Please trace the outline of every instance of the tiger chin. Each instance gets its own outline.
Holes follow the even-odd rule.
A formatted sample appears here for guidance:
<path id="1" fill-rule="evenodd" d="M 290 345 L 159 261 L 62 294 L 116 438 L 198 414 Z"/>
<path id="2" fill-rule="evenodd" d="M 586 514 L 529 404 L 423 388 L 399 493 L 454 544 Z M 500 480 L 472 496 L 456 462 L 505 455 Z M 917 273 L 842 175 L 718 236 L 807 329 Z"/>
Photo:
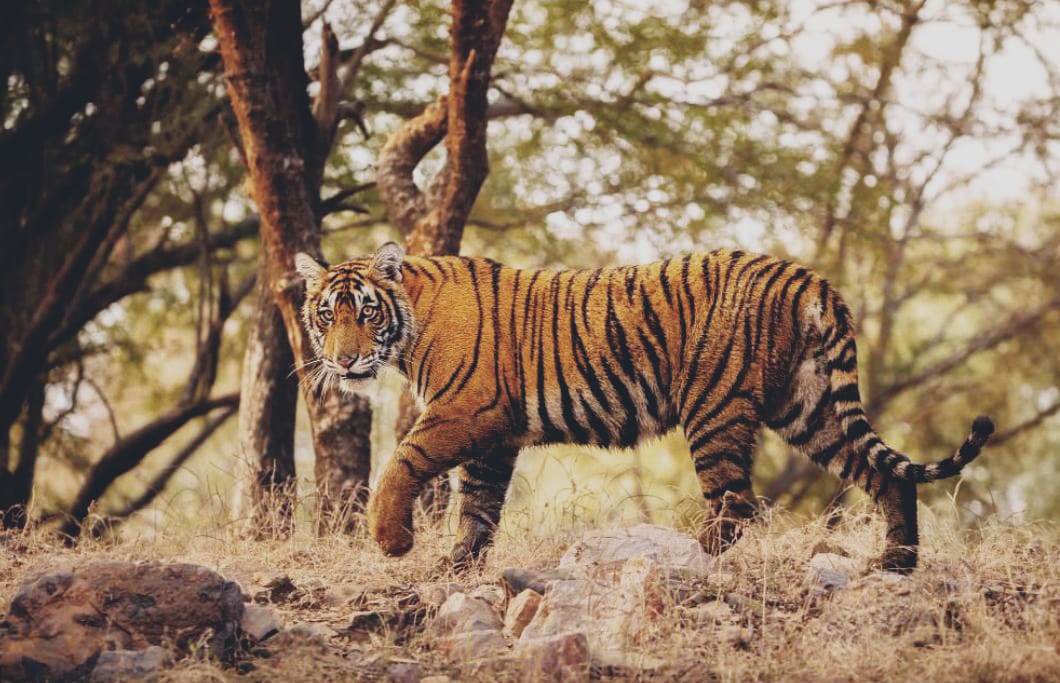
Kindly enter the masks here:
<path id="1" fill-rule="evenodd" d="M 703 549 L 716 555 L 735 543 L 757 508 L 750 480 L 757 432 L 767 426 L 824 469 L 865 490 L 886 517 L 886 545 L 877 567 L 907 573 L 918 564 L 917 484 L 954 476 L 979 453 L 995 427 L 987 417 L 976 418 L 964 443 L 948 459 L 921 465 L 886 445 L 869 424 L 859 395 L 856 345 L 851 315 L 837 292 L 820 276 L 795 262 L 727 249 L 639 266 L 563 271 L 517 270 L 485 258 L 408 256 L 392 241 L 371 255 L 329 267 L 305 254 L 296 255 L 296 270 L 307 281 L 303 318 L 321 373 L 345 391 L 361 389 L 385 366 L 395 367 L 409 382 L 424 409 L 380 475 L 367 507 L 370 531 L 385 554 L 397 557 L 412 549 L 412 505 L 428 480 L 456 467 L 460 481 L 459 524 L 450 560 L 459 567 L 479 558 L 492 542 L 519 451 L 530 446 L 559 442 L 624 448 L 679 427 L 687 439 L 708 515 L 698 534 Z"/>

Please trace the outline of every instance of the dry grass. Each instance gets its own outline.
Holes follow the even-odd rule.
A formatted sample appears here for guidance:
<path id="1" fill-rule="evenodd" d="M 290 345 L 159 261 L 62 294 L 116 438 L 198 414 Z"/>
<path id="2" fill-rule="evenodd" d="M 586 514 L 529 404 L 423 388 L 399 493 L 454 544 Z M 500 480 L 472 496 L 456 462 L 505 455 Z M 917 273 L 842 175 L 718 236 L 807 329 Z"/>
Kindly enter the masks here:
<path id="1" fill-rule="evenodd" d="M 622 677 L 649 680 L 963 680 L 1003 681 L 1060 680 L 1060 551 L 1055 530 L 1046 525 L 988 523 L 977 530 L 958 533 L 949 514 L 936 518 L 924 510 L 922 567 L 910 578 L 894 580 L 872 574 L 831 595 L 815 594 L 807 578 L 808 561 L 821 549 L 848 555 L 863 565 L 880 551 L 881 521 L 864 509 L 854 509 L 833 529 L 782 514 L 768 515 L 753 526 L 738 546 L 723 556 L 717 573 L 703 583 L 703 592 L 729 605 L 733 615 L 718 623 L 675 601 L 646 628 L 630 653 L 656 665 L 653 669 L 626 670 Z M 249 540 L 232 524 L 216 521 L 206 529 L 164 528 L 151 535 L 85 543 L 75 550 L 58 547 L 41 532 L 18 539 L 16 551 L 0 553 L 0 611 L 4 610 L 22 575 L 33 565 L 98 558 L 179 560 L 202 564 L 240 582 L 248 593 L 268 577 L 286 573 L 301 590 L 296 599 L 278 606 L 287 622 L 316 622 L 330 628 L 322 638 L 276 637 L 257 653 L 248 653 L 235 670 L 189 657 L 164 676 L 168 680 L 293 679 L 345 680 L 383 676 L 391 662 L 419 661 L 425 674 L 443 674 L 459 680 L 490 680 L 515 677 L 509 661 L 479 662 L 447 658 L 423 631 L 386 625 L 345 633 L 355 612 L 398 606 L 404 589 L 455 579 L 468 586 L 497 581 L 506 567 L 542 568 L 553 565 L 570 540 L 570 534 L 540 536 L 506 523 L 486 564 L 463 577 L 437 576 L 434 565 L 453 540 L 442 529 L 421 529 L 413 553 L 399 560 L 384 559 L 362 532 L 318 538 L 300 530 L 292 539 Z"/>

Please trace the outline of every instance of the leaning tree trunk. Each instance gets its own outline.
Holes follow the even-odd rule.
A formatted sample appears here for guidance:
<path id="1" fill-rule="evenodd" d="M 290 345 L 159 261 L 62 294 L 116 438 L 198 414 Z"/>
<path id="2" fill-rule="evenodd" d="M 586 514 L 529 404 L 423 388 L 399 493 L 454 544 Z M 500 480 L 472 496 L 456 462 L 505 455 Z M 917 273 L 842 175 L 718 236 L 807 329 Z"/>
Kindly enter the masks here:
<path id="1" fill-rule="evenodd" d="M 323 166 L 325 154 L 321 154 L 319 120 L 334 126 L 334 115 L 314 117 L 306 92 L 307 78 L 303 67 L 300 4 L 294 0 L 259 3 L 248 0 L 211 0 L 212 17 L 225 68 L 227 90 L 237 122 L 252 195 L 261 216 L 261 238 L 265 264 L 262 273 L 281 318 L 298 377 L 305 378 L 305 364 L 315 356 L 299 320 L 304 287 L 293 268 L 293 255 L 300 251 L 320 256 L 320 232 L 314 208 L 319 204 L 314 170 Z M 369 435 L 370 416 L 366 401 L 332 395 L 321 397 L 306 391 L 306 400 L 315 448 L 322 520 L 335 510 L 347 509 L 363 499 L 370 460 Z"/>

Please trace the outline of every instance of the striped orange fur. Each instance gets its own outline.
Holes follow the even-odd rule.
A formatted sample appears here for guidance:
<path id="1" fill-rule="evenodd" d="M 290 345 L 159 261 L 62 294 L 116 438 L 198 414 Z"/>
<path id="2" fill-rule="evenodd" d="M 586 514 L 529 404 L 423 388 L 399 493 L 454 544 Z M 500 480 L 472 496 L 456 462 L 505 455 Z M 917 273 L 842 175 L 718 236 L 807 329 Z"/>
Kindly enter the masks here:
<path id="1" fill-rule="evenodd" d="M 886 548 L 879 564 L 890 570 L 909 571 L 917 562 L 916 484 L 954 475 L 978 454 L 994 427 L 987 417 L 976 418 L 970 436 L 952 457 L 930 465 L 916 464 L 884 444 L 866 419 L 858 391 L 856 349 L 850 313 L 826 280 L 801 265 L 767 256 L 724 250 L 640 266 L 560 271 L 514 270 L 486 258 L 405 257 L 399 245 L 387 243 L 373 256 L 328 267 L 300 254 L 296 263 L 308 286 L 303 318 L 320 358 L 320 376 L 352 391 L 390 363 L 409 380 L 424 409 L 379 478 L 368 507 L 371 531 L 385 553 L 398 556 L 412 548 L 412 505 L 427 480 L 457 467 L 461 484 L 460 521 L 452 558 L 458 564 L 478 556 L 489 544 L 500 514 L 517 454 L 523 447 L 549 443 L 574 443 L 623 448 L 680 426 L 687 439 L 710 515 L 699 536 L 704 548 L 716 554 L 732 544 L 756 509 L 750 477 L 756 432 L 765 424 L 819 465 L 866 490 L 877 501 L 887 521 Z"/>

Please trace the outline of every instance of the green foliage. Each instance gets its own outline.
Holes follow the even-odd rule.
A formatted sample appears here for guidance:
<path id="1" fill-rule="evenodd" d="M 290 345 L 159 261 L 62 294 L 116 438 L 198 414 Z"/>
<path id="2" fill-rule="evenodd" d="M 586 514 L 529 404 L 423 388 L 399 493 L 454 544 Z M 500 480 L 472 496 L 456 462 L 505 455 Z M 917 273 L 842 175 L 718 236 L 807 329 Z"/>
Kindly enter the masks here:
<path id="1" fill-rule="evenodd" d="M 874 420 L 885 439 L 921 460 L 941 458 L 960 442 L 975 414 L 992 414 L 1004 439 L 970 468 L 957 499 L 969 520 L 991 511 L 1055 517 L 1060 363 L 1053 343 L 1060 331 L 1060 205 L 1057 190 L 1060 65 L 1050 47 L 1059 38 L 1041 3 L 962 1 L 924 8 L 903 39 L 903 3 L 696 2 L 648 4 L 560 0 L 516 3 L 495 66 L 491 101 L 503 114 L 490 123 L 490 174 L 472 214 L 463 250 L 521 266 L 572 267 L 647 260 L 688 251 L 733 245 L 798 258 L 826 272 L 842 291 L 858 321 L 862 378 Z M 218 118 L 202 118 L 218 106 L 219 76 L 208 52 L 129 39 L 121 56 L 104 51 L 95 57 L 115 88 L 125 82 L 109 67 L 121 57 L 130 72 L 159 74 L 147 97 L 152 113 L 72 114 L 69 142 L 43 147 L 36 162 L 52 195 L 105 195 L 107 181 L 129 182 L 111 172 L 194 131 L 196 145 L 146 197 L 102 271 L 104 278 L 160 243 L 183 244 L 242 220 L 253 209 L 240 189 L 241 165 Z M 244 242 L 214 253 L 206 269 L 187 267 L 151 279 L 150 289 L 127 298 L 80 332 L 79 346 L 97 349 L 91 370 L 129 424 L 178 395 L 182 373 L 192 360 L 198 295 L 225 271 L 233 283 L 254 271 L 256 244 Z M 388 133 L 447 88 L 448 3 L 401 2 L 384 23 L 345 99 L 365 103 L 369 138 L 345 120 L 325 175 L 324 196 L 374 180 L 373 162 Z M 4 46 L 11 63 L 3 111 L 5 129 L 33 115 L 92 37 L 138 33 L 145 18 L 131 4 L 103 14 L 79 3 L 41 7 L 32 31 Z M 385 223 L 377 192 L 369 188 L 348 200 L 359 208 L 326 217 L 325 253 L 333 260 L 366 253 L 382 239 L 397 237 Z M 680 447 L 651 443 L 635 456 L 643 487 L 671 510 L 689 477 Z M 326 13 L 344 49 L 359 46 L 382 2 L 331 4 Z M 235 387 L 250 301 L 228 323 L 221 380 Z M 788 465 L 786 448 L 766 439 L 756 475 L 760 493 Z M 193 472 L 230 468 L 234 442 L 223 434 L 191 464 Z M 820 509 L 836 486 L 826 477 L 807 480 L 805 497 L 781 496 L 779 503 Z M 97 402 L 87 398 L 92 427 L 77 448 L 96 453 L 111 439 Z M 76 188 L 68 180 L 84 154 L 58 155 L 106 143 L 109 151 Z M 584 480 L 609 481 L 607 455 L 569 457 Z M 551 456 L 536 453 L 525 467 L 542 462 L 552 484 L 564 479 Z M 61 392 L 71 387 L 71 364 L 53 369 L 49 382 Z M 30 256 L 43 278 L 60 253 Z M 39 289 L 40 283 L 6 274 L 5 288 Z M 1025 71 L 1036 85 L 1010 88 L 1014 67 Z M 316 24 L 306 31 L 310 66 L 315 63 Z M 127 117 L 136 115 L 151 123 L 132 135 Z M 953 491 L 942 485 L 924 490 L 930 500 Z M 383 403 L 397 400 L 389 388 L 379 394 Z M 442 163 L 436 151 L 426 165 Z"/>

